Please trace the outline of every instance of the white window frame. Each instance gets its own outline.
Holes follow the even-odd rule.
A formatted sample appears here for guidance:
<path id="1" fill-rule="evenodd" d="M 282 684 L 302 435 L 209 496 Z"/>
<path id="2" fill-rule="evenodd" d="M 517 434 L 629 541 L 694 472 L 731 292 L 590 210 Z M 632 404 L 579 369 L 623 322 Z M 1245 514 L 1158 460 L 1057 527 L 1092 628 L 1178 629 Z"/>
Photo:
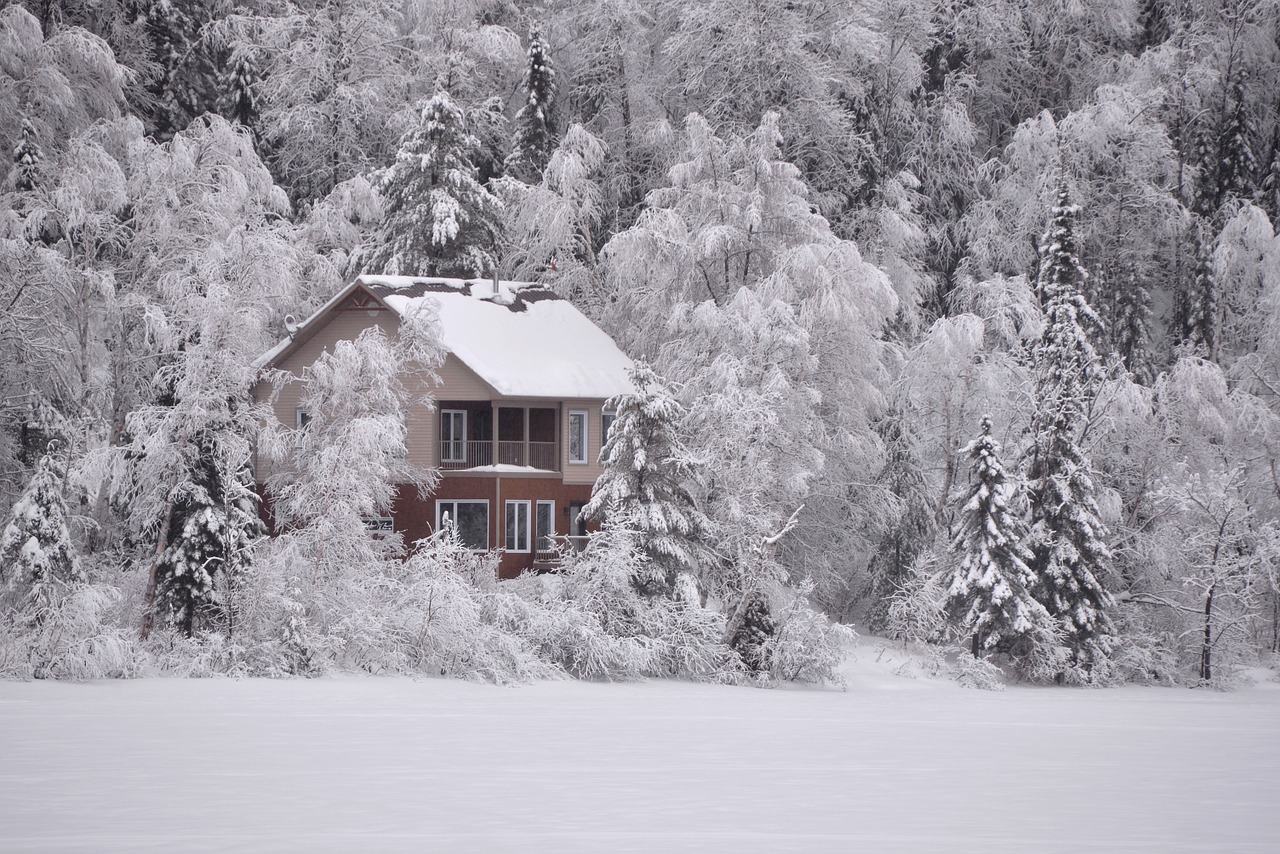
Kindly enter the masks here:
<path id="1" fill-rule="evenodd" d="M 440 449 L 442 463 L 467 463 L 467 410 L 443 409 L 440 413 Z M 458 439 L 454 434 L 448 441 L 443 438 L 443 425 L 448 417 L 456 415 L 461 415 L 461 431 L 462 439 Z M 446 441 L 450 447 L 450 451 L 455 446 L 461 446 L 461 457 L 445 456 Z"/>
<path id="2" fill-rule="evenodd" d="M 569 410 L 567 421 L 568 428 L 567 432 L 569 463 L 585 465 L 589 459 L 589 412 L 585 410 Z M 578 431 L 581 447 L 581 458 L 573 457 L 573 441 L 575 416 L 581 416 L 581 426 Z"/>
<path id="3" fill-rule="evenodd" d="M 295 411 L 295 429 L 300 430 L 305 428 L 312 418 L 310 411 L 298 407 Z"/>
<path id="4" fill-rule="evenodd" d="M 555 500 L 537 500 L 533 520 L 533 543 L 536 552 L 541 550 L 538 547 L 538 523 L 539 511 L 544 507 L 548 507 L 550 528 L 546 536 L 549 541 L 549 546 L 554 547 L 555 529 Z"/>
<path id="5" fill-rule="evenodd" d="M 512 499 L 504 499 L 504 515 L 503 534 L 504 550 L 511 553 L 530 553 L 532 546 L 532 522 L 531 513 L 532 509 L 530 500 Z M 518 548 L 521 537 L 519 512 L 516 513 L 516 545 L 514 546 L 509 542 L 511 528 L 512 510 L 513 506 L 523 506 L 523 532 L 524 548 Z"/>
<path id="6" fill-rule="evenodd" d="M 491 519 L 489 511 L 489 499 L 436 499 L 436 520 L 435 531 L 441 531 L 443 523 L 442 519 L 445 505 L 453 505 L 455 509 L 452 520 L 456 526 L 456 506 L 462 504 L 484 505 L 486 511 L 485 516 L 485 547 L 481 549 L 469 548 L 474 552 L 484 552 L 489 550 L 490 525 Z"/>

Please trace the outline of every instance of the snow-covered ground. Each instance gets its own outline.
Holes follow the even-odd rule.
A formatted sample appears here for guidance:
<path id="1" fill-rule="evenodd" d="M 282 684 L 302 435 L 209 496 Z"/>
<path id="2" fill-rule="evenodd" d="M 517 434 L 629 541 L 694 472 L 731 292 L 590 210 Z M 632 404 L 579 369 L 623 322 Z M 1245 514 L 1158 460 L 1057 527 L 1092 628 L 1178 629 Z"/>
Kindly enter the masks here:
<path id="1" fill-rule="evenodd" d="M 485 851 L 606 852 L 641 851 L 1272 852 L 1280 849 L 1280 685 L 1266 682 L 1232 693 L 1179 689 L 1092 690 L 1015 687 L 1001 694 L 964 690 L 944 681 L 893 676 L 899 662 L 865 644 L 848 670 L 848 692 L 795 688 L 773 691 L 655 681 L 637 684 L 546 683 L 508 689 L 453 681 L 349 677 L 291 681 L 150 679 L 86 684 L 0 683 L 0 851 L 23 851 Z"/>

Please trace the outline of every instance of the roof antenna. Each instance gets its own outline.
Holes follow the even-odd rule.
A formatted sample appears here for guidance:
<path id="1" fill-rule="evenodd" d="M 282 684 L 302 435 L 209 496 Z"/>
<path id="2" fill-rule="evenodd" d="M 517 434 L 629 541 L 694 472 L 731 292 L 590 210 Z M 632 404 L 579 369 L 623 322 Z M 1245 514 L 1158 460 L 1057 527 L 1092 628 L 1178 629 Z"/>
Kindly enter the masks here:
<path id="1" fill-rule="evenodd" d="M 290 314 L 286 314 L 283 320 L 286 331 L 291 341 L 294 337 L 299 329 L 299 325 L 294 315 Z"/>

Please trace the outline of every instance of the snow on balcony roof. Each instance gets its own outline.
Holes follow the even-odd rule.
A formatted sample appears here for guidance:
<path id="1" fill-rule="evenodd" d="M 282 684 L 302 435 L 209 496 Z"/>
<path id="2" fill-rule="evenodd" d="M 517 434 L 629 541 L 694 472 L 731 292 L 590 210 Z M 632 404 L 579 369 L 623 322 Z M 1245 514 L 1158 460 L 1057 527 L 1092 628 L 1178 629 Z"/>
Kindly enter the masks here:
<path id="1" fill-rule="evenodd" d="M 403 317 L 417 300 L 432 300 L 438 309 L 444 346 L 500 394 L 507 397 L 604 399 L 634 390 L 628 375 L 633 364 L 612 339 L 569 303 L 541 284 L 499 281 L 496 293 L 492 280 L 362 275 L 357 281 Z"/>

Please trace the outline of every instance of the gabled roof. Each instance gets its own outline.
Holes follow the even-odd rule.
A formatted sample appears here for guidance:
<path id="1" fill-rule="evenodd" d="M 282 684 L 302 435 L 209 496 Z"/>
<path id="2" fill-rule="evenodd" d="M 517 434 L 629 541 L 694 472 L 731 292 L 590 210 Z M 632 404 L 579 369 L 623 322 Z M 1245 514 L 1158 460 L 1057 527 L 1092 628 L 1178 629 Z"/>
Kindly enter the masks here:
<path id="1" fill-rule="evenodd" d="M 434 303 L 439 316 L 444 346 L 503 397 L 604 399 L 634 390 L 628 376 L 633 363 L 610 338 L 570 303 L 539 284 L 501 281 L 496 284 L 491 280 L 365 275 L 356 279 L 301 325 L 292 339 L 286 339 L 255 361 L 259 367 L 272 367 L 321 326 L 325 317 L 354 291 L 364 290 L 388 309 L 404 317 L 417 302 L 428 300 Z"/>

